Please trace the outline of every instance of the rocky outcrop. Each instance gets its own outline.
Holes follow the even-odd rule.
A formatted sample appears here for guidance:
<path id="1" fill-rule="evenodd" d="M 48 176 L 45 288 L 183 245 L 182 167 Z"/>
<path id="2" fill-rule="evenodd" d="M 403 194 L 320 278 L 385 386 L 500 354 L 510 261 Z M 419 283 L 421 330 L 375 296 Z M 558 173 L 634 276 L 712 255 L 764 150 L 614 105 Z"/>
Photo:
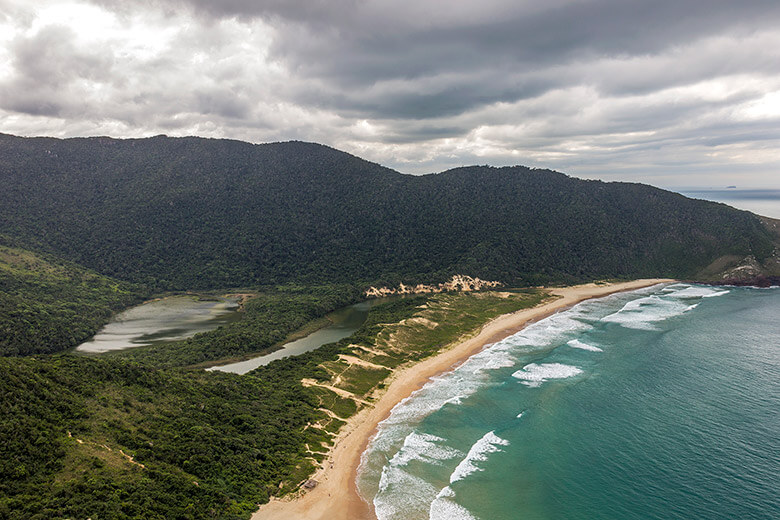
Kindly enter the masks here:
<path id="1" fill-rule="evenodd" d="M 402 283 L 396 288 L 380 287 L 370 287 L 365 293 L 367 297 L 380 297 L 398 294 L 406 294 L 437 293 L 449 291 L 474 291 L 489 288 L 495 288 L 504 285 L 498 281 L 488 281 L 473 277 L 464 275 L 454 275 L 449 281 L 438 284 L 428 284 L 406 285 Z"/>
<path id="2" fill-rule="evenodd" d="M 762 267 L 758 262 L 755 257 L 751 255 L 742 260 L 737 266 L 727 270 L 721 276 L 721 280 L 736 280 L 752 278 L 764 274 Z"/>
<path id="3" fill-rule="evenodd" d="M 718 279 L 711 282 L 720 285 L 752 286 L 765 287 L 780 285 L 780 275 L 778 275 L 778 251 L 775 250 L 773 256 L 764 261 L 763 265 L 757 261 L 755 257 L 749 256 L 745 258 L 734 267 L 728 269 L 722 273 Z"/>

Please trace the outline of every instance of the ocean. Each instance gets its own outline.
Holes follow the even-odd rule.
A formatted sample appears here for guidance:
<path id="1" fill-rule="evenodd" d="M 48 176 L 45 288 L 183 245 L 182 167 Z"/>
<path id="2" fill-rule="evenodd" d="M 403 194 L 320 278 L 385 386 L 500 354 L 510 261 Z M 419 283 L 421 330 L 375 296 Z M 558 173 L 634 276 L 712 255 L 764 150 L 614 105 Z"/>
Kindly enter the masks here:
<path id="1" fill-rule="evenodd" d="M 357 482 L 362 496 L 374 504 L 379 520 L 624 519 L 780 519 L 780 290 L 677 284 L 662 285 L 588 301 L 540 321 L 485 349 L 453 371 L 435 379 L 397 406 L 383 423 L 364 454 Z"/>
<path id="2" fill-rule="evenodd" d="M 691 198 L 701 199 L 725 203 L 733 207 L 740 209 L 747 210 L 759 215 L 773 218 L 780 219 L 780 189 L 692 189 L 690 190 L 679 190 L 680 193 Z"/>

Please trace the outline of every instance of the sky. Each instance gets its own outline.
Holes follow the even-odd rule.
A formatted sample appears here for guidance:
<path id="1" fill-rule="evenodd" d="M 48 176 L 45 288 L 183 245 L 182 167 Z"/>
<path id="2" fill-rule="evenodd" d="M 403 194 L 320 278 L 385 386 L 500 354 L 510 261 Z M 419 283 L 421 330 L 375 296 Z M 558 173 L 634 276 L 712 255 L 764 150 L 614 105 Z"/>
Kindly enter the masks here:
<path id="1" fill-rule="evenodd" d="M 403 0 L 0 0 L 0 132 L 22 135 L 143 137 L 153 135 L 223 137 L 259 143 L 292 140 L 320 142 L 406 173 L 422 174 L 470 164 L 521 165 L 559 170 L 578 177 L 643 182 L 667 188 L 780 188 L 780 3 L 775 0 L 512 0 L 448 1 Z"/>

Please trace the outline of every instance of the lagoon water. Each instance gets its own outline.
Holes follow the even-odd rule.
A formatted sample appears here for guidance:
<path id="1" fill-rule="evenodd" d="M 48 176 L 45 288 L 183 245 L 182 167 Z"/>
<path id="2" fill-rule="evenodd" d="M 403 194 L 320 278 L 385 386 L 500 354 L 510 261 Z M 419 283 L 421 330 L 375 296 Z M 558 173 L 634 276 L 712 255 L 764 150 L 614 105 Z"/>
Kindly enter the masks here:
<path id="1" fill-rule="evenodd" d="M 357 483 L 362 496 L 374 503 L 379 519 L 586 520 L 613 519 L 780 519 L 780 289 L 721 288 L 674 283 L 589 301 L 539 322 L 481 352 L 450 373 L 436 378 L 395 408 L 365 452 Z"/>
<path id="2" fill-rule="evenodd" d="M 240 318 L 237 300 L 225 298 L 206 300 L 193 296 L 184 295 L 169 297 L 145 303 L 119 313 L 91 339 L 75 348 L 79 352 L 97 353 L 180 340 L 218 327 Z"/>
<path id="3" fill-rule="evenodd" d="M 286 343 L 282 348 L 271 353 L 245 360 L 225 365 L 211 367 L 207 370 L 215 370 L 240 374 L 244 374 L 259 367 L 264 366 L 275 360 L 302 354 L 308 352 L 326 344 L 338 341 L 349 336 L 359 329 L 367 318 L 369 310 L 377 304 L 389 301 L 389 298 L 377 298 L 348 306 L 330 313 L 327 317 L 331 323 L 302 338 Z"/>

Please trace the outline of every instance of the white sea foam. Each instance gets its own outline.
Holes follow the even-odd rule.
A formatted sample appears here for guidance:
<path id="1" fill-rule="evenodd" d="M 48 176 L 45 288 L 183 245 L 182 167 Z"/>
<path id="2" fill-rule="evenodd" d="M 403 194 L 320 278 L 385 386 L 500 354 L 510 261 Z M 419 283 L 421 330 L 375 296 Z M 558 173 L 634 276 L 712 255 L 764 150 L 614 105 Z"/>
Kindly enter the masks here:
<path id="1" fill-rule="evenodd" d="M 517 347 L 510 342 L 503 341 L 495 344 L 470 358 L 450 373 L 433 378 L 419 390 L 397 404 L 392 410 L 388 418 L 379 424 L 379 434 L 371 441 L 370 450 L 391 451 L 401 443 L 406 435 L 426 416 L 447 404 L 458 406 L 468 397 L 486 385 L 490 377 L 489 372 L 495 369 L 513 367 L 518 363 L 511 351 Z"/>
<path id="2" fill-rule="evenodd" d="M 706 287 L 696 287 L 690 286 L 686 288 L 672 292 L 668 295 L 677 298 L 707 298 L 721 296 L 729 293 L 729 290 L 722 290 Z"/>
<path id="3" fill-rule="evenodd" d="M 414 460 L 435 464 L 440 464 L 443 461 L 464 455 L 459 450 L 440 444 L 446 440 L 437 436 L 424 433 L 418 433 L 413 431 L 407 436 L 401 449 L 391 459 L 390 464 L 396 466 L 403 466 Z"/>
<path id="4" fill-rule="evenodd" d="M 509 442 L 495 435 L 494 431 L 489 431 L 483 437 L 473 444 L 465 458 L 461 461 L 450 476 L 450 484 L 462 480 L 472 473 L 483 470 L 475 464 L 478 462 L 487 460 L 487 455 L 501 450 L 500 446 L 504 446 L 509 445 Z"/>
<path id="5" fill-rule="evenodd" d="M 485 349 L 470 358 L 470 362 L 475 370 L 494 370 L 513 366 L 517 363 L 508 350 L 504 345 L 489 349 Z"/>
<path id="6" fill-rule="evenodd" d="M 668 292 L 673 292 L 682 289 L 690 288 L 691 286 L 690 284 L 680 283 L 673 283 L 675 284 L 670 284 L 661 289 L 661 292 L 667 293 Z"/>
<path id="7" fill-rule="evenodd" d="M 627 302 L 620 310 L 601 319 L 605 322 L 616 323 L 628 328 L 647 330 L 658 330 L 654 324 L 679 315 L 688 310 L 690 306 L 676 298 L 666 298 L 674 293 L 669 293 L 664 298 L 654 295 Z"/>
<path id="8" fill-rule="evenodd" d="M 580 320 L 584 313 L 582 307 L 578 306 L 570 310 L 555 314 L 536 323 L 530 325 L 514 335 L 507 338 L 500 343 L 506 342 L 516 347 L 544 347 L 552 344 L 566 334 L 582 331 L 592 328 L 592 326 Z"/>
<path id="9" fill-rule="evenodd" d="M 531 363 L 511 375 L 520 380 L 524 384 L 531 387 L 538 387 L 544 382 L 550 379 L 564 379 L 578 375 L 583 372 L 579 367 L 567 365 L 559 363 L 543 363 L 541 364 Z"/>
<path id="10" fill-rule="evenodd" d="M 597 352 L 604 352 L 601 348 L 582 342 L 576 339 L 572 339 L 567 344 L 573 348 L 590 351 Z"/>
<path id="11" fill-rule="evenodd" d="M 458 395 L 446 400 L 443 404 L 447 404 L 458 405 L 462 404 L 462 403 L 466 396 L 460 395 Z"/>
<path id="12" fill-rule="evenodd" d="M 429 513 L 429 520 L 476 520 L 476 518 L 465 508 L 454 501 L 455 493 L 448 485 L 440 491 L 435 500 L 431 503 Z"/>
<path id="13" fill-rule="evenodd" d="M 379 490 L 373 500 L 376 515 L 379 520 L 388 520 L 403 519 L 411 517 L 422 517 L 429 509 L 428 505 L 436 499 L 438 493 L 436 488 L 424 480 L 409 473 L 397 467 L 388 465 L 383 468 L 379 485 Z"/>

